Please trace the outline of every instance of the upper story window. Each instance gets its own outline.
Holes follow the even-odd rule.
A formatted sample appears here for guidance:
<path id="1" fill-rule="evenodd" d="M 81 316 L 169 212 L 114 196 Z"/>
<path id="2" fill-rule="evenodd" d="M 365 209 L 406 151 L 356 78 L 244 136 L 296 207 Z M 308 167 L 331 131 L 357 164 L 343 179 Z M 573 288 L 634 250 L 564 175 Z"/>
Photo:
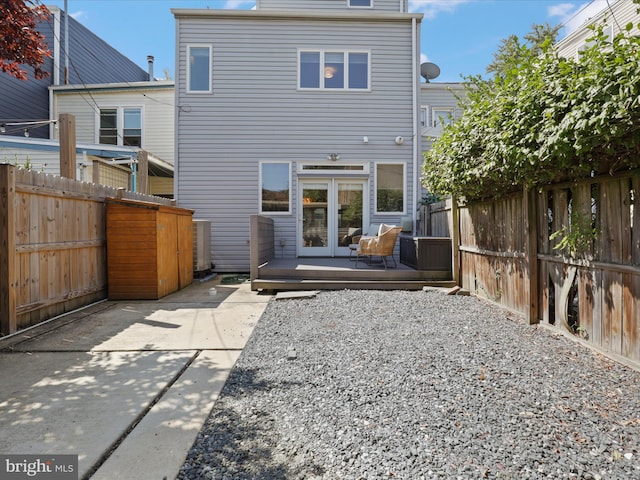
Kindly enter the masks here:
<path id="1" fill-rule="evenodd" d="M 429 107 L 422 106 L 420 109 L 420 126 L 424 128 L 428 126 L 427 116 L 428 108 Z"/>
<path id="2" fill-rule="evenodd" d="M 142 109 L 134 107 L 116 107 L 114 108 L 104 108 L 100 109 L 99 116 L 98 142 L 101 144 L 142 147 Z"/>
<path id="3" fill-rule="evenodd" d="M 369 8 L 373 6 L 373 0 L 348 0 L 348 3 L 349 7 L 369 7 Z"/>
<path id="4" fill-rule="evenodd" d="M 299 51 L 299 88 L 304 89 L 350 89 L 369 90 L 369 61 L 370 53 L 361 51 Z"/>
<path id="5" fill-rule="evenodd" d="M 211 93 L 211 53 L 212 49 L 210 45 L 187 45 L 187 57 L 188 61 L 187 70 L 187 93 Z"/>
<path id="6" fill-rule="evenodd" d="M 452 117 L 453 113 L 452 109 L 448 108 L 438 108 L 434 107 L 432 110 L 432 120 L 431 127 L 443 127 L 449 125 L 453 123 L 453 119 Z"/>

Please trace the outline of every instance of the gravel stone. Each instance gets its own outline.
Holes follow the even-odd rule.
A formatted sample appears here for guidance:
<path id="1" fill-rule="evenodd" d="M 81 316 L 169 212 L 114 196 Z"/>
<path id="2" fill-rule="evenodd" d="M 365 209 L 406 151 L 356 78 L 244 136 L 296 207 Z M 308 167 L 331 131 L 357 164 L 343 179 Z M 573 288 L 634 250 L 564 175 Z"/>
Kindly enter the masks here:
<path id="1" fill-rule="evenodd" d="M 521 318 L 475 297 L 446 295 L 445 290 L 423 291 L 322 291 L 315 297 L 269 302 L 187 457 L 177 479 L 383 479 L 623 479 L 640 478 L 640 373 L 547 329 L 524 324 Z"/>

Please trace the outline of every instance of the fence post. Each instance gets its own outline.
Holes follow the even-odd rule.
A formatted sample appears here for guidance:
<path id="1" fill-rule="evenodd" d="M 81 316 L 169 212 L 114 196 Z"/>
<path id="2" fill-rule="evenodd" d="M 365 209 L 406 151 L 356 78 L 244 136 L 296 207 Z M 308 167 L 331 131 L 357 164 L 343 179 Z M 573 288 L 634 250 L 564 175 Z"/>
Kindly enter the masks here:
<path id="1" fill-rule="evenodd" d="M 538 315 L 539 311 L 538 300 L 538 281 L 537 242 L 537 224 L 536 191 L 534 188 L 528 189 L 525 185 L 523 188 L 523 211 L 525 239 L 525 261 L 528 278 L 524 278 L 525 284 L 525 294 L 528 304 L 525 313 L 526 320 L 531 324 L 538 323 Z"/>
<path id="2" fill-rule="evenodd" d="M 460 241 L 459 214 L 457 197 L 451 196 L 451 217 L 452 221 L 451 230 L 452 252 L 452 261 L 453 279 L 456 285 L 461 286 L 460 277 L 460 249 L 459 251 Z"/>
<path id="3" fill-rule="evenodd" d="M 137 158 L 136 183 L 136 187 L 135 191 L 139 193 L 145 194 L 149 194 L 148 183 L 148 152 L 142 149 L 137 151 Z"/>
<path id="4" fill-rule="evenodd" d="M 16 260 L 15 225 L 15 167 L 8 164 L 0 164 L 0 332 L 3 336 L 17 331 L 16 304 L 16 276 L 15 266 Z"/>
<path id="5" fill-rule="evenodd" d="M 75 116 L 70 114 L 60 114 L 59 117 L 60 167 L 60 176 L 76 180 L 76 131 Z"/>

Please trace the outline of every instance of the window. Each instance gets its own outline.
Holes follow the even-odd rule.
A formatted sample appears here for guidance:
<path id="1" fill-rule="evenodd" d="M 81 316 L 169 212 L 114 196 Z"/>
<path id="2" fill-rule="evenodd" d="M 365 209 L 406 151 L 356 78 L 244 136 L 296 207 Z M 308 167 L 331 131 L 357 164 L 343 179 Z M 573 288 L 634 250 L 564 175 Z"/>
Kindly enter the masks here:
<path id="1" fill-rule="evenodd" d="M 350 7 L 372 7 L 373 0 L 348 0 L 349 6 Z"/>
<path id="2" fill-rule="evenodd" d="M 298 172 L 303 173 L 317 173 L 324 174 L 328 172 L 333 173 L 355 173 L 357 174 L 368 173 L 367 165 L 361 164 L 343 164 L 339 165 L 331 164 L 307 164 L 298 162 Z"/>
<path id="3" fill-rule="evenodd" d="M 451 109 L 443 108 L 433 108 L 432 113 L 432 127 L 444 127 L 445 125 L 449 125 L 453 123 L 452 117 L 452 113 L 453 113 Z"/>
<path id="4" fill-rule="evenodd" d="M 142 147 L 142 109 L 133 107 L 116 107 L 114 108 L 104 108 L 99 110 L 99 122 L 98 143 L 114 145 Z"/>
<path id="5" fill-rule="evenodd" d="M 291 207 L 290 184 L 291 171 L 291 167 L 290 163 L 280 162 L 265 162 L 260 164 L 260 213 L 291 213 Z"/>
<path id="6" fill-rule="evenodd" d="M 405 183 L 405 164 L 376 164 L 376 213 L 404 213 L 405 209 L 404 187 Z"/>
<path id="7" fill-rule="evenodd" d="M 425 127 L 427 126 L 427 111 L 428 111 L 427 107 L 424 107 L 424 106 L 420 108 L 420 126 L 424 128 Z"/>
<path id="8" fill-rule="evenodd" d="M 299 51 L 299 87 L 303 89 L 348 89 L 369 90 L 369 52 L 355 51 Z"/>
<path id="9" fill-rule="evenodd" d="M 211 93 L 211 46 L 207 45 L 189 45 L 187 49 L 188 66 L 187 71 L 187 93 Z"/>
<path id="10" fill-rule="evenodd" d="M 117 109 L 100 109 L 100 117 L 99 138 L 98 143 L 105 144 L 118 145 L 117 124 Z"/>
<path id="11" fill-rule="evenodd" d="M 123 115 L 123 145 L 128 146 L 136 146 L 141 147 L 142 143 L 142 127 L 141 110 L 138 108 L 125 108 Z"/>

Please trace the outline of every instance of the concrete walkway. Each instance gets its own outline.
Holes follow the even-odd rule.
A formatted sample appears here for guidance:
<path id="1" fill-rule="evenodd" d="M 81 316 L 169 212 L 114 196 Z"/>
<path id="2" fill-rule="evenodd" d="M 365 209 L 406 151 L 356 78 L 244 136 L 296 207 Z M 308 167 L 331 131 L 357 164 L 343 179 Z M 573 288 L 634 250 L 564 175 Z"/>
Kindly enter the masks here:
<path id="1" fill-rule="evenodd" d="M 0 340 L 0 451 L 4 454 L 77 454 L 79 458 L 79 478 L 109 480 L 120 478 L 161 480 L 175 478 L 197 434 L 205 421 L 233 366 L 271 297 L 250 292 L 250 284 L 221 285 L 219 277 L 207 282 L 196 281 L 190 286 L 158 301 L 108 301 L 96 304 L 17 335 Z M 216 295 L 210 295 L 210 289 L 215 287 Z"/>

